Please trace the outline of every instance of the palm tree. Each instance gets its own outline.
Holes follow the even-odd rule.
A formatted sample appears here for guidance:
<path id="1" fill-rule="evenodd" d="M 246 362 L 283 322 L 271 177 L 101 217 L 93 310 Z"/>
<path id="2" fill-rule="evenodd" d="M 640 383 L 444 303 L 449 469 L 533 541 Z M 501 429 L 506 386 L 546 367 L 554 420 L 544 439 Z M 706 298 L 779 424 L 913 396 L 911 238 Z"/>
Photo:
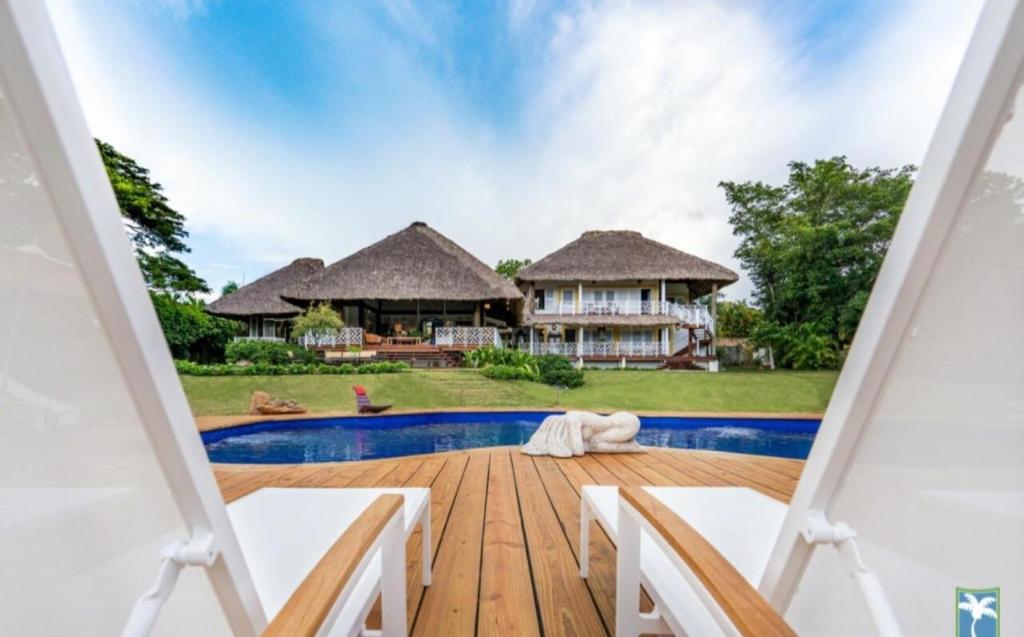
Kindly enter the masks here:
<path id="1" fill-rule="evenodd" d="M 976 637 L 975 628 L 976 623 L 984 617 L 990 617 L 994 619 L 998 617 L 996 611 L 988 607 L 996 602 L 996 598 L 991 596 L 985 597 L 979 601 L 974 595 L 964 592 L 963 595 L 966 601 L 961 601 L 958 605 L 959 609 L 970 613 L 972 618 L 971 629 L 971 636 Z"/>

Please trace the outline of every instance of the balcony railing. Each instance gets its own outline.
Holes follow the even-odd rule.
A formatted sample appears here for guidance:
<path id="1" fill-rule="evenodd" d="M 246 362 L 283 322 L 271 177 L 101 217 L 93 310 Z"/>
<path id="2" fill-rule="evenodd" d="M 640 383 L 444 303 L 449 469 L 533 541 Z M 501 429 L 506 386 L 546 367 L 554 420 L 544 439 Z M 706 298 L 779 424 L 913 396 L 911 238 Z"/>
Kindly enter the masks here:
<path id="1" fill-rule="evenodd" d="M 249 341 L 257 341 L 280 342 L 286 342 L 285 338 L 273 336 L 238 336 L 233 338 L 234 342 Z"/>
<path id="2" fill-rule="evenodd" d="M 434 330 L 434 344 L 441 346 L 478 346 L 493 345 L 497 347 L 501 347 L 501 340 L 496 327 L 480 327 L 459 326 L 455 327 L 439 327 Z"/>
<path id="3" fill-rule="evenodd" d="M 363 343 L 363 329 L 356 327 L 345 327 L 338 330 L 326 330 L 306 333 L 296 339 L 298 344 L 308 348 L 313 347 L 334 347 L 361 346 Z"/>
<path id="4" fill-rule="evenodd" d="M 534 310 L 538 314 L 554 314 L 570 316 L 619 316 L 666 315 L 678 319 L 680 323 L 705 326 L 713 330 L 713 320 L 708 306 L 696 304 L 684 305 L 666 301 L 585 301 L 578 305 L 574 303 L 560 303 L 552 310 Z"/>
<path id="5" fill-rule="evenodd" d="M 525 343 L 520 346 L 521 350 L 537 355 L 555 354 L 572 358 L 587 357 L 659 357 L 668 355 L 667 349 L 659 342 L 597 342 L 585 341 L 574 343 Z"/>

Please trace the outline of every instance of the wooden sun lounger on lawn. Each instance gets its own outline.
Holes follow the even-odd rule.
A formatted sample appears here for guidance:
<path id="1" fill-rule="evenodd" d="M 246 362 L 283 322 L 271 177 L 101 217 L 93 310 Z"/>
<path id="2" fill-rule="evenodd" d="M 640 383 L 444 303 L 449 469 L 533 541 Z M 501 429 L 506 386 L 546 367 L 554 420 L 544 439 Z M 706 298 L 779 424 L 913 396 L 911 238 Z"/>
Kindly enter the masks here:
<path id="1" fill-rule="evenodd" d="M 376 405 L 372 404 L 364 387 L 360 385 L 355 385 L 353 389 L 356 395 L 357 411 L 360 413 L 380 413 L 391 408 L 393 405 Z"/>

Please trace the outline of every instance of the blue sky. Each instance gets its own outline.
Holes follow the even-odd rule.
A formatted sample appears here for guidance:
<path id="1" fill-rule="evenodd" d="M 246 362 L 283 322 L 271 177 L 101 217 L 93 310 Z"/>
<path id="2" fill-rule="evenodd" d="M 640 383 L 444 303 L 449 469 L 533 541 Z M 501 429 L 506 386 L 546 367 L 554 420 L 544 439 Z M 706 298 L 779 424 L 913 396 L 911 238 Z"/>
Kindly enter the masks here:
<path id="1" fill-rule="evenodd" d="M 186 259 L 217 288 L 227 279 L 250 280 L 302 255 L 333 261 L 415 220 L 424 220 L 488 262 L 510 256 L 539 258 L 590 228 L 631 228 L 690 252 L 736 267 L 727 209 L 716 185 L 720 180 L 781 179 L 787 161 L 843 154 L 860 163 L 890 165 L 920 162 L 978 10 L 978 2 L 949 0 L 609 2 L 413 2 L 394 0 L 340 2 L 48 0 L 69 65 L 93 132 L 152 168 L 176 207 L 188 216 L 194 252 Z M 749 289 L 745 281 L 731 289 L 733 298 L 744 297 Z"/>

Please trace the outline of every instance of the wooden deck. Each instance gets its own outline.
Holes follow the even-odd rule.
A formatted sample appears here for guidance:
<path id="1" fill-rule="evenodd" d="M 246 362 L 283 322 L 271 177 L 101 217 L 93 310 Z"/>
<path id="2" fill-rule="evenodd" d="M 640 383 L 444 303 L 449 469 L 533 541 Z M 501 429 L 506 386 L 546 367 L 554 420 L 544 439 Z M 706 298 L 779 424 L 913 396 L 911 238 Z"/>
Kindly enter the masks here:
<path id="1" fill-rule="evenodd" d="M 294 465 L 215 465 L 215 474 L 228 503 L 264 486 L 313 487 L 430 486 L 432 493 L 433 585 L 426 589 L 419 585 L 421 545 L 418 531 L 411 537 L 407 548 L 410 621 L 413 635 L 610 635 L 614 626 L 615 547 L 596 525 L 591 534 L 590 578 L 583 580 L 578 575 L 579 496 L 582 485 L 746 486 L 788 503 L 804 465 L 801 461 L 712 452 L 653 449 L 644 454 L 594 455 L 571 459 L 534 458 L 520 454 L 517 448 L 504 447 L 372 461 Z"/>

